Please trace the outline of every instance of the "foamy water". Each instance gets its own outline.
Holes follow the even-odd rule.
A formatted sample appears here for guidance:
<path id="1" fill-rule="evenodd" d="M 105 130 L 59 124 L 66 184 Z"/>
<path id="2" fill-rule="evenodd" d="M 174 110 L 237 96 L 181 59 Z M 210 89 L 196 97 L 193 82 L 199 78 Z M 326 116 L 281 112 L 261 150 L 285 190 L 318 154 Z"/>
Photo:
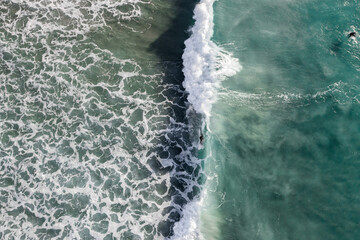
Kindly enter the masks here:
<path id="1" fill-rule="evenodd" d="M 192 172 L 181 170 L 186 166 L 196 168 L 198 163 L 190 161 L 192 153 L 187 139 L 181 136 L 188 133 L 187 126 L 177 119 L 173 108 L 175 101 L 180 112 L 184 106 L 177 102 L 184 96 L 178 85 L 163 82 L 164 75 L 161 68 L 152 59 L 139 61 L 129 53 L 119 40 L 125 38 L 124 45 L 135 41 L 132 33 L 140 34 L 150 26 L 141 23 L 143 9 L 154 3 L 147 1 L 13 1 L 0 2 L 0 65 L 0 137 L 1 175 L 0 190 L 0 238 L 5 239 L 31 238 L 96 239 L 110 238 L 159 239 L 171 228 L 171 224 L 181 211 L 184 201 L 190 201 L 188 196 L 192 191 Z M 190 188 L 178 184 L 178 189 L 172 186 L 175 181 L 189 181 Z"/>
<path id="2" fill-rule="evenodd" d="M 329 1 L 320 5 L 311 1 L 261 1 L 201 0 L 194 9 L 194 25 L 189 29 L 193 4 L 189 1 L 115 0 L 3 0 L 0 6 L 0 239 L 173 239 L 177 240 L 248 239 L 354 239 L 358 236 L 357 217 L 358 180 L 357 175 L 359 141 L 359 46 L 357 38 L 348 38 L 347 33 L 357 30 L 357 3 Z M 185 47 L 181 60 L 182 44 L 186 37 Z"/>
<path id="3" fill-rule="evenodd" d="M 203 0 L 195 6 L 194 15 L 195 25 L 190 29 L 191 34 L 190 38 L 185 41 L 185 49 L 182 57 L 183 61 L 183 71 L 185 78 L 183 84 L 188 95 L 187 99 L 193 108 L 194 111 L 203 115 L 207 119 L 211 116 L 211 105 L 216 101 L 217 91 L 220 86 L 222 80 L 235 74 L 240 71 L 242 67 L 237 59 L 232 57 L 230 53 L 218 46 L 211 40 L 214 26 L 213 19 L 213 6 L 214 0 Z M 181 220 L 174 225 L 174 235 L 171 239 L 178 239 L 189 240 L 202 239 L 199 226 L 200 222 L 200 212 L 204 196 L 200 194 L 200 197 L 185 206 Z M 205 126 L 203 122 L 203 127 L 203 131 Z"/>
<path id="4" fill-rule="evenodd" d="M 191 30 L 191 37 L 185 41 L 185 48 L 183 56 L 183 70 L 185 77 L 183 85 L 188 93 L 189 93 L 188 100 L 197 112 L 210 116 L 211 106 L 216 99 L 216 92 L 221 82 L 225 77 L 229 77 L 241 70 L 241 66 L 238 61 L 238 59 L 233 58 L 230 53 L 218 46 L 211 40 L 213 33 L 213 6 L 214 0 L 203 0 L 195 7 L 194 14 L 195 23 Z"/>

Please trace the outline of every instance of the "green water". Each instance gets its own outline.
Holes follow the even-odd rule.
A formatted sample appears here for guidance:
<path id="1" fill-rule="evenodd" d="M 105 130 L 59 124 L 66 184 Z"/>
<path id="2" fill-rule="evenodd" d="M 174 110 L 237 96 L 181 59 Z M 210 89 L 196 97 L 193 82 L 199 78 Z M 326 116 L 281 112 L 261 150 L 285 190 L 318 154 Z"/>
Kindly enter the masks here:
<path id="1" fill-rule="evenodd" d="M 296 239 L 358 239 L 360 235 L 359 225 L 360 219 L 360 178 L 358 172 L 360 162 L 359 93 L 360 45 L 355 41 L 347 38 L 347 33 L 356 30 L 359 19 L 359 3 L 355 1 L 237 1 L 226 0 L 216 2 L 214 7 L 215 21 L 214 41 L 233 53 L 243 67 L 241 72 L 222 83 L 223 88 L 219 90 L 218 101 L 213 106 L 206 143 L 206 151 L 209 156 L 205 163 L 205 170 L 208 176 L 205 198 L 201 212 L 201 229 L 204 239 L 261 239 L 265 240 Z"/>
<path id="2" fill-rule="evenodd" d="M 200 168 L 189 159 L 194 151 L 188 149 L 191 135 L 185 124 L 185 95 L 182 87 L 181 58 L 186 31 L 191 21 L 193 3 L 137 1 L 5 1 L 0 2 L 0 224 L 0 239 L 162 239 L 171 234 L 173 223 L 179 220 L 182 206 L 198 193 L 186 184 L 196 180 Z M 164 55 L 165 45 L 169 50 L 171 42 L 171 51 Z M 171 29 L 177 29 L 177 34 L 172 34 Z"/>

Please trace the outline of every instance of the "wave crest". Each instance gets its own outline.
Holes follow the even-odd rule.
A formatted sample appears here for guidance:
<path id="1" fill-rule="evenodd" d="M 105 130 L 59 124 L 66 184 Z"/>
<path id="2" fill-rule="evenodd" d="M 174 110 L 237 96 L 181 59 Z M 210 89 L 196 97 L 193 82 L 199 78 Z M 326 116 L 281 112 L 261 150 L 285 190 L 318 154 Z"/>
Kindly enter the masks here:
<path id="1" fill-rule="evenodd" d="M 183 85 L 188 93 L 189 93 L 188 100 L 197 112 L 210 116 L 211 106 L 216 99 L 216 90 L 219 86 L 220 82 L 226 77 L 232 76 L 242 69 L 238 59 L 234 58 L 230 53 L 215 44 L 211 39 L 213 35 L 213 6 L 214 0 L 203 0 L 195 7 L 194 14 L 195 23 L 191 30 L 191 37 L 185 41 L 185 49 L 182 57 L 184 66 L 183 71 L 185 78 Z"/>

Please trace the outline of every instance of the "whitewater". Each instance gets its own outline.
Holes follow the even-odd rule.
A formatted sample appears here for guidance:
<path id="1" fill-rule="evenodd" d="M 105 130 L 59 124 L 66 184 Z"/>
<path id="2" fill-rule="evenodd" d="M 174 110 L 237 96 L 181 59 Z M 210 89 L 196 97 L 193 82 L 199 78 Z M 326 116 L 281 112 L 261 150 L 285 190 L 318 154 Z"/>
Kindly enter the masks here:
<path id="1" fill-rule="evenodd" d="M 224 78 L 232 76 L 241 70 L 241 66 L 238 59 L 232 57 L 230 53 L 215 44 L 211 39 L 213 35 L 213 31 L 214 25 L 213 20 L 214 16 L 213 9 L 214 0 L 203 0 L 195 7 L 194 14 L 195 23 L 191 30 L 191 37 L 185 41 L 185 49 L 182 57 L 183 61 L 183 70 L 185 78 L 183 85 L 189 94 L 188 99 L 196 111 L 207 116 L 211 116 L 211 106 L 216 100 L 216 91 Z"/>
<path id="2" fill-rule="evenodd" d="M 216 102 L 217 91 L 221 85 L 221 81 L 236 74 L 237 72 L 241 71 L 242 67 L 238 59 L 233 57 L 231 53 L 222 48 L 212 41 L 214 26 L 213 20 L 214 16 L 213 5 L 216 0 L 202 0 L 195 6 L 193 19 L 196 21 L 190 30 L 191 36 L 185 42 L 185 48 L 182 56 L 184 78 L 183 86 L 188 94 L 187 99 L 190 104 L 188 112 L 188 118 L 191 111 L 201 114 L 204 122 L 201 125 L 201 132 L 211 132 L 209 128 L 208 121 L 211 114 L 212 103 Z M 189 240 L 204 239 L 200 232 L 199 227 L 201 208 L 206 200 L 206 182 L 203 190 L 198 198 L 185 206 L 181 220 L 174 225 L 174 235 L 171 239 L 180 239 Z M 206 156 L 204 161 L 206 162 Z"/>

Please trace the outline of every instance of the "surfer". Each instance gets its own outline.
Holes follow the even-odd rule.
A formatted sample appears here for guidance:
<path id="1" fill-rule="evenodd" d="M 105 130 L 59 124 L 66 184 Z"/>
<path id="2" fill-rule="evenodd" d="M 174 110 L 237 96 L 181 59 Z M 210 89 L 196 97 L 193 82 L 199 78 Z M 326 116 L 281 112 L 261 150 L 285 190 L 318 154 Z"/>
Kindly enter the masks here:
<path id="1" fill-rule="evenodd" d="M 202 145 L 204 141 L 204 137 L 202 133 L 201 132 L 200 139 L 200 144 Z"/>
<path id="2" fill-rule="evenodd" d="M 348 38 L 355 38 L 356 36 L 356 32 L 352 32 L 348 34 Z"/>

